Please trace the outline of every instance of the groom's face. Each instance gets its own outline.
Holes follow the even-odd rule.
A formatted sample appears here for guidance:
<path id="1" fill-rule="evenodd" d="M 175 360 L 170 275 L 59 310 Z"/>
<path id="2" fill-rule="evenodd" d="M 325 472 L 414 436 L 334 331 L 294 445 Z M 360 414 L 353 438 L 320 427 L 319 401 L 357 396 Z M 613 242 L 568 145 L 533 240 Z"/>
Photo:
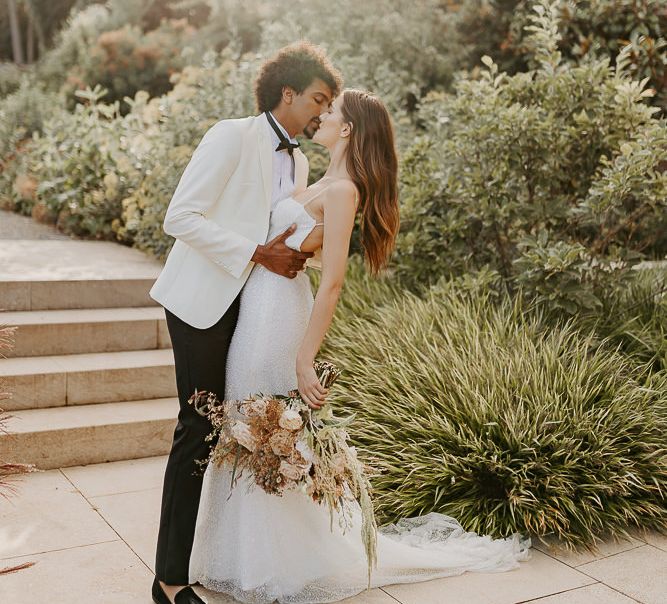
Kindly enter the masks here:
<path id="1" fill-rule="evenodd" d="M 312 138 L 319 127 L 320 120 L 319 116 L 323 113 L 330 111 L 333 98 L 333 94 L 328 85 L 319 79 L 315 79 L 301 94 L 295 94 L 290 108 L 291 116 L 297 128 L 298 132 L 302 132 L 308 138 Z"/>

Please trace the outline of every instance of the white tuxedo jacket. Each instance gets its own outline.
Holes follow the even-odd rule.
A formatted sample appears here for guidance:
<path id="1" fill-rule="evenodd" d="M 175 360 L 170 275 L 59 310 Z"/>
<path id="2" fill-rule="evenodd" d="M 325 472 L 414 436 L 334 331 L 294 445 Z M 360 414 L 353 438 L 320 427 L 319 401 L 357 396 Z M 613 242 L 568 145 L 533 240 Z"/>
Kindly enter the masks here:
<path id="1" fill-rule="evenodd" d="M 265 243 L 269 227 L 272 190 L 272 169 L 273 153 L 268 122 L 264 114 L 247 118 L 219 121 L 206 132 L 185 169 L 167 209 L 163 227 L 166 233 L 175 237 L 176 241 L 158 278 L 150 291 L 150 296 L 182 320 L 195 328 L 208 328 L 219 320 L 240 292 L 254 264 L 251 260 L 257 245 Z M 295 165 L 295 191 L 305 190 L 308 174 L 308 161 L 300 149 L 294 151 Z"/>

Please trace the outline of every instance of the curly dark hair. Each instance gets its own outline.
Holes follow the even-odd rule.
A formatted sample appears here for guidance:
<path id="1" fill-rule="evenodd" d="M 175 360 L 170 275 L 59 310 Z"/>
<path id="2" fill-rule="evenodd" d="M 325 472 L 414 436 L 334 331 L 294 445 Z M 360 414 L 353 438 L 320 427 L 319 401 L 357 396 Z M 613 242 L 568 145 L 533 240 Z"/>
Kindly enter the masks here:
<path id="1" fill-rule="evenodd" d="M 283 87 L 288 86 L 300 95 L 316 79 L 321 79 L 332 91 L 333 95 L 337 96 L 343 85 L 343 79 L 340 73 L 330 62 L 322 48 L 304 40 L 282 48 L 274 56 L 263 63 L 255 83 L 255 95 L 257 107 L 259 112 L 269 111 L 275 109 L 281 101 Z"/>

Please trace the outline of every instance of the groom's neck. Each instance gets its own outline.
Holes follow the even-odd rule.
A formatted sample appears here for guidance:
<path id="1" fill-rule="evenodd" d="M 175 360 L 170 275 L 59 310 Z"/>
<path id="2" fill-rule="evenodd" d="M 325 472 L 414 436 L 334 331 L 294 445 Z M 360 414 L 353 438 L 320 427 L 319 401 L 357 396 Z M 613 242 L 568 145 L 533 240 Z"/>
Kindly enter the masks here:
<path id="1" fill-rule="evenodd" d="M 280 124 L 284 130 L 286 130 L 290 138 L 294 138 L 298 134 L 298 130 L 290 118 L 289 109 L 280 105 L 271 111 L 271 113 L 276 121 Z"/>

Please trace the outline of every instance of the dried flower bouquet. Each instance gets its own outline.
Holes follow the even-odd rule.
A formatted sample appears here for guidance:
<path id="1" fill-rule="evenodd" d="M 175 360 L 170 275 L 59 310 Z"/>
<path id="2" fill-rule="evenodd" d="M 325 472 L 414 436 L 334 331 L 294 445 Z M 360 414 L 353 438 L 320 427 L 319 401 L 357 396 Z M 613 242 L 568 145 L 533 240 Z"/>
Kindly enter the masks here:
<path id="1" fill-rule="evenodd" d="M 214 393 L 199 391 L 194 394 L 189 401 L 200 414 L 208 418 L 214 428 L 205 440 L 212 441 L 218 438 L 207 459 L 198 461 L 202 466 L 212 463 L 219 465 L 228 464 L 232 466 L 231 489 L 246 469 L 254 477 L 254 483 L 270 494 L 281 496 L 287 490 L 299 489 L 319 504 L 324 503 L 328 506 L 333 530 L 334 510 L 338 512 L 339 525 L 345 532 L 351 525 L 353 501 L 358 502 L 362 513 L 361 534 L 367 556 L 369 587 L 372 568 L 377 566 L 377 527 L 374 515 L 369 478 L 373 473 L 372 467 L 359 461 L 355 447 L 348 445 L 349 436 L 345 428 L 354 419 L 354 415 L 343 418 L 335 417 L 329 404 L 314 411 L 302 400 L 297 391 L 291 391 L 287 396 L 258 394 L 241 401 L 220 401 Z M 341 373 L 332 363 L 318 362 L 314 366 L 322 386 L 329 388 Z"/>

